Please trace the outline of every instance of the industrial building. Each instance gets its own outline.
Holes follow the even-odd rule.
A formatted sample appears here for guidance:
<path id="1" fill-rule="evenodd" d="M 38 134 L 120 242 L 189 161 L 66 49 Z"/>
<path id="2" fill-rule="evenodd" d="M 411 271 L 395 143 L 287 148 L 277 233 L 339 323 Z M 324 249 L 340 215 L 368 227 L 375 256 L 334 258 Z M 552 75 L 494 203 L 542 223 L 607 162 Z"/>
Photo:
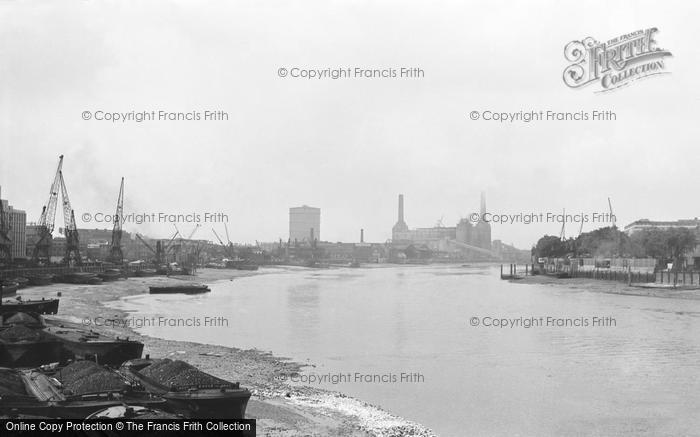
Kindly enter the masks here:
<path id="1" fill-rule="evenodd" d="M 321 209 L 305 205 L 300 207 L 293 207 L 289 209 L 289 240 L 292 242 L 306 242 L 321 241 L 320 222 Z"/>
<path id="2" fill-rule="evenodd" d="M 487 222 L 479 219 L 474 225 L 468 219 L 462 219 L 453 227 L 438 226 L 426 228 L 418 228 L 410 229 L 405 221 L 404 212 L 404 196 L 399 194 L 398 219 L 392 230 L 392 244 L 417 247 L 426 247 L 432 251 L 441 252 L 479 251 L 485 254 L 491 251 L 491 225 Z M 480 218 L 486 213 L 486 203 L 485 194 L 481 193 Z"/>
<path id="3" fill-rule="evenodd" d="M 693 219 L 687 219 L 672 221 L 654 221 L 647 219 L 643 219 L 637 220 L 625 226 L 624 231 L 626 234 L 631 235 L 642 230 L 659 229 L 684 228 L 696 231 L 700 231 L 700 219 L 695 218 Z"/>
<path id="4" fill-rule="evenodd" d="M 0 198 L 0 202 L 2 202 L 2 209 L 4 216 L 1 222 L 5 225 L 8 237 L 11 242 L 11 252 L 12 258 L 24 258 L 26 255 L 26 215 L 25 211 L 17 209 L 10 205 L 8 200 Z"/>

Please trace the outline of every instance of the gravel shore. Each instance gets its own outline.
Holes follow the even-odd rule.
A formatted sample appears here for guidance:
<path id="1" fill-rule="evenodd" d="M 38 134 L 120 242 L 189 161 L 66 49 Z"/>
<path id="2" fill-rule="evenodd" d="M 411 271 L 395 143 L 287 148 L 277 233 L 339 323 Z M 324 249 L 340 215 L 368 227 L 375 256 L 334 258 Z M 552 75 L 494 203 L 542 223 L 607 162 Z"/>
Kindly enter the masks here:
<path id="1" fill-rule="evenodd" d="M 680 286 L 675 288 L 660 285 L 652 286 L 652 284 L 635 284 L 629 285 L 623 282 L 585 278 L 564 278 L 560 279 L 552 276 L 540 275 L 537 275 L 509 281 L 516 284 L 535 284 L 554 285 L 558 287 L 572 289 L 604 293 L 665 298 L 700 300 L 700 289 L 696 287 L 684 287 Z"/>
<path id="2" fill-rule="evenodd" d="M 256 349 L 244 350 L 219 346 L 162 339 L 141 335 L 127 327 L 89 326 L 94 330 L 113 336 L 127 337 L 144 342 L 144 353 L 154 358 L 169 358 L 183 360 L 212 375 L 231 381 L 240 381 L 241 385 L 250 389 L 253 395 L 247 409 L 247 417 L 257 419 L 258 436 L 374 436 L 387 437 L 410 436 L 433 436 L 433 432 L 420 425 L 390 414 L 376 407 L 338 393 L 305 386 L 292 386 L 277 377 L 303 371 L 303 365 Z M 124 319 L 128 313 L 103 304 L 128 296 L 147 293 L 149 285 L 160 285 L 187 280 L 206 283 L 259 274 L 269 274 L 269 270 L 247 271 L 204 269 L 198 272 L 197 277 L 158 277 L 132 278 L 95 285 L 54 284 L 47 286 L 26 288 L 17 293 L 24 298 L 54 297 L 60 291 L 61 297 L 58 315 L 46 317 L 71 323 L 84 324 L 84 320 L 99 317 L 106 319 Z"/>

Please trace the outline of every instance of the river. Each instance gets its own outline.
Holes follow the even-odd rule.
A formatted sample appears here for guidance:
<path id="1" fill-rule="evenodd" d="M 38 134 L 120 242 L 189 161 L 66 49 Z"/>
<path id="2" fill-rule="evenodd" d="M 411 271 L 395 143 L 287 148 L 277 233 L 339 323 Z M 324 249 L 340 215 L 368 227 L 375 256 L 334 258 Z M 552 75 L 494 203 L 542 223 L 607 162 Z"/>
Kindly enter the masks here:
<path id="1" fill-rule="evenodd" d="M 700 301 L 620 295 L 559 286 L 514 284 L 499 279 L 496 267 L 478 266 L 400 266 L 351 269 L 285 270 L 210 284 L 213 292 L 203 295 L 141 295 L 125 298 L 120 305 L 137 317 L 160 316 L 175 319 L 199 319 L 200 327 L 142 327 L 142 333 L 162 338 L 267 350 L 302 363 L 313 363 L 303 377 L 326 380 L 309 384 L 340 391 L 432 428 L 439 436 L 562 435 L 698 435 L 700 427 Z M 205 316 L 214 326 L 203 326 Z"/>

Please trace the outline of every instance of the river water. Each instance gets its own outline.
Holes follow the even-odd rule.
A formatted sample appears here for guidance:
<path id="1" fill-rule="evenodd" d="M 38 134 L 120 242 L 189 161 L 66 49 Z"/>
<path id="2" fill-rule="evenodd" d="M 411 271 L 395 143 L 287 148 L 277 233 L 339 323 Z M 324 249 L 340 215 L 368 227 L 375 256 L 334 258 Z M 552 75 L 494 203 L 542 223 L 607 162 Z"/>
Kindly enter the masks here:
<path id="1" fill-rule="evenodd" d="M 353 269 L 285 270 L 210 284 L 213 292 L 203 295 L 142 295 L 126 298 L 120 305 L 135 317 L 199 318 L 202 325 L 208 316 L 214 325 L 223 323 L 218 317 L 226 318 L 229 326 L 167 327 L 142 327 L 139 332 L 157 337 L 264 350 L 317 366 L 306 369 L 305 378 L 335 378 L 317 385 L 345 393 L 432 428 L 439 436 L 552 435 L 700 435 L 700 301 L 619 295 L 560 286 L 513 284 L 499 279 L 497 268 L 474 266 L 398 266 Z M 495 327 L 497 318 L 507 327 Z"/>

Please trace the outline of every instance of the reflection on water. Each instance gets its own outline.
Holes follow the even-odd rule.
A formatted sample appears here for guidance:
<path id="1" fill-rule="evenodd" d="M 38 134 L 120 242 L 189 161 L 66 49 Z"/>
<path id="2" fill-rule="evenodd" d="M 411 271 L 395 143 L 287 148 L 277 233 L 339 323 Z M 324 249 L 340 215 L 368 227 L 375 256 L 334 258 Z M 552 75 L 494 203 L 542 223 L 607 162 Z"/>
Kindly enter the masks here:
<path id="1" fill-rule="evenodd" d="M 161 337 L 267 350 L 304 362 L 309 359 L 318 366 L 308 370 L 317 373 L 355 373 L 379 375 L 419 372 L 425 377 L 420 383 L 343 383 L 324 387 L 339 390 L 426 425 L 445 436 L 484 435 L 691 435 L 698 432 L 700 399 L 700 301 L 617 295 L 551 286 L 512 284 L 498 279 L 498 269 L 454 266 L 416 266 L 357 269 L 304 270 L 251 277 L 211 284 L 212 293 L 199 296 L 136 296 L 121 304 L 139 315 L 162 315 L 170 317 L 224 316 L 230 319 L 230 328 L 143 328 L 143 332 Z M 470 317 L 516 318 L 547 317 L 566 318 L 613 317 L 617 323 L 610 327 L 562 327 L 498 328 L 470 325 Z"/>

